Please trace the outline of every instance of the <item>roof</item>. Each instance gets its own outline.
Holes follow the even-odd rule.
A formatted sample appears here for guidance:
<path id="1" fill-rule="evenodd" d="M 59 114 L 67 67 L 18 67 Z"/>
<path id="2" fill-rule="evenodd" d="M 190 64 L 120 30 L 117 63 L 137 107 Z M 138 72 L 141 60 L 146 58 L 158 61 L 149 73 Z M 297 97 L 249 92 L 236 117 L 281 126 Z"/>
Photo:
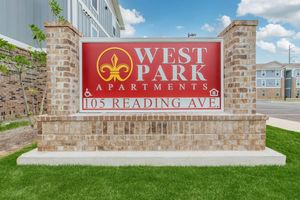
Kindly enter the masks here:
<path id="1" fill-rule="evenodd" d="M 283 68 L 284 65 L 281 63 L 277 61 L 272 61 L 272 62 L 261 64 L 256 64 L 256 69 L 279 69 Z"/>
<path id="2" fill-rule="evenodd" d="M 256 64 L 256 68 L 257 70 L 274 69 L 289 69 L 300 68 L 300 63 L 290 63 L 292 64 L 285 63 L 281 63 L 277 61 L 273 61 L 271 62 L 270 62 L 262 64 Z"/>
<path id="3" fill-rule="evenodd" d="M 300 63 L 292 63 L 290 64 L 284 64 L 284 68 L 288 69 L 295 68 L 300 68 Z"/>
<path id="4" fill-rule="evenodd" d="M 120 29 L 123 30 L 125 30 L 125 27 L 122 15 L 120 9 L 119 3 L 118 0 L 112 0 L 112 4 L 116 14 L 117 19 L 120 25 Z"/>

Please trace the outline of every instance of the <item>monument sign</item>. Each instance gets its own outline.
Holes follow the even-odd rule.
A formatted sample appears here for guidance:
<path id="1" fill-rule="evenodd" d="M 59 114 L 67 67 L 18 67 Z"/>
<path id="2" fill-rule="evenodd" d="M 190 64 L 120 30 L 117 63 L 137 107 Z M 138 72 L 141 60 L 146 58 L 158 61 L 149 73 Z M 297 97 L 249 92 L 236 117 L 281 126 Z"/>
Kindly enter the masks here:
<path id="1" fill-rule="evenodd" d="M 40 116 L 37 120 L 38 136 L 38 148 L 19 157 L 18 164 L 82 164 L 118 166 L 127 165 L 181 166 L 260 165 L 285 165 L 285 156 L 267 148 L 265 144 L 267 116 L 256 113 L 256 69 L 256 27 L 258 22 L 254 20 L 235 20 L 216 37 L 211 39 L 188 38 L 166 39 L 148 39 L 82 38 L 78 30 L 68 23 L 62 22 L 51 22 L 45 24 L 47 48 L 47 95 L 47 115 Z"/>
<path id="2" fill-rule="evenodd" d="M 80 75 L 81 81 L 81 112 L 118 111 L 116 110 L 137 111 L 143 111 L 147 110 L 156 111 L 177 111 L 182 110 L 197 111 L 201 110 L 210 111 L 223 111 L 223 83 L 222 54 L 223 50 L 222 45 L 222 39 L 217 38 L 213 39 L 201 39 L 196 40 L 182 39 L 116 39 L 108 40 L 106 37 L 105 40 L 93 39 L 82 39 L 81 44 L 81 71 Z"/>

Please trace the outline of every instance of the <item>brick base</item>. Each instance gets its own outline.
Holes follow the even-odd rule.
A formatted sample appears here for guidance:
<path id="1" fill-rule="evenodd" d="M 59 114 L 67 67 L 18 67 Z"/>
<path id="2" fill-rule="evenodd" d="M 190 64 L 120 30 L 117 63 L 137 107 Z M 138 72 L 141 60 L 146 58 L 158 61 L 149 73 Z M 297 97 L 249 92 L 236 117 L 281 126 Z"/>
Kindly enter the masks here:
<path id="1" fill-rule="evenodd" d="M 83 114 L 64 116 L 41 116 L 38 120 L 39 136 L 38 151 L 118 151 L 124 150 L 127 151 L 152 151 L 165 150 L 169 151 L 182 150 L 265 150 L 265 135 L 266 121 L 267 117 L 264 115 L 248 115 L 218 114 L 210 115 L 188 114 L 168 114 L 164 113 L 158 114 L 129 114 L 120 113 L 116 114 L 95 115 Z"/>

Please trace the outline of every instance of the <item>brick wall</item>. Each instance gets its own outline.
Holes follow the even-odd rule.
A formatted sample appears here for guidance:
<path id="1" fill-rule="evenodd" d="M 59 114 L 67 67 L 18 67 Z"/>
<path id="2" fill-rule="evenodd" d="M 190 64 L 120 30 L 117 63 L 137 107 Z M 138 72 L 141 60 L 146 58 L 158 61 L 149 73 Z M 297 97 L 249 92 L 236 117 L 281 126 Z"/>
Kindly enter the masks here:
<path id="1" fill-rule="evenodd" d="M 14 73 L 10 75 L 5 75 L 0 73 L 0 121 L 5 120 L 12 119 L 20 117 L 25 116 L 25 109 L 22 90 L 20 84 L 19 80 L 18 75 Z M 38 66 L 31 70 L 27 71 L 27 73 L 23 76 L 25 85 L 27 91 L 26 93 L 28 97 L 30 109 L 38 113 L 40 108 L 40 103 L 42 98 L 42 94 L 45 88 L 46 74 L 46 66 Z M 1 52 L 7 55 L 13 56 L 16 55 L 22 55 L 30 58 L 29 52 L 26 49 L 17 48 L 13 51 L 9 52 L 0 49 Z M 28 91 L 29 88 L 35 88 L 39 91 L 35 94 L 33 94 Z M 13 63 L 0 63 L 6 65 L 11 68 L 9 69 L 14 69 Z"/>
<path id="2" fill-rule="evenodd" d="M 224 38 L 224 80 L 225 112 L 233 113 L 238 114 L 256 114 L 256 42 L 256 27 L 259 21 L 253 20 L 238 20 L 232 22 L 219 36 Z"/>
<path id="3" fill-rule="evenodd" d="M 280 88 L 257 88 L 257 99 L 264 100 L 269 100 L 267 99 L 272 100 L 270 99 L 275 100 L 280 100 L 284 98 Z"/>
<path id="4" fill-rule="evenodd" d="M 164 113 L 158 114 L 132 114 L 120 113 L 118 114 L 105 114 L 94 116 L 89 115 L 57 116 L 44 116 L 39 119 L 44 122 L 39 127 L 39 131 L 38 135 L 39 139 L 38 147 L 39 151 L 98 151 L 103 150 L 107 151 L 130 150 L 140 151 L 147 150 L 155 151 L 160 150 L 263 150 L 265 147 L 265 128 L 266 116 L 262 115 L 243 115 L 221 114 L 217 115 L 185 114 L 168 114 Z"/>
<path id="5" fill-rule="evenodd" d="M 78 112 L 79 108 L 79 41 L 81 34 L 68 22 L 53 23 L 49 22 L 50 23 L 45 23 L 46 32 L 47 54 L 47 85 L 48 91 L 47 100 L 48 98 L 47 105 L 48 105 L 47 109 L 48 113 L 53 115 L 58 114 L 62 115 L 65 114 L 70 114 Z"/>
<path id="6" fill-rule="evenodd" d="M 276 100 L 280 100 L 284 99 L 284 95 L 282 89 L 280 88 L 257 88 L 257 99 L 265 100 L 269 99 Z"/>

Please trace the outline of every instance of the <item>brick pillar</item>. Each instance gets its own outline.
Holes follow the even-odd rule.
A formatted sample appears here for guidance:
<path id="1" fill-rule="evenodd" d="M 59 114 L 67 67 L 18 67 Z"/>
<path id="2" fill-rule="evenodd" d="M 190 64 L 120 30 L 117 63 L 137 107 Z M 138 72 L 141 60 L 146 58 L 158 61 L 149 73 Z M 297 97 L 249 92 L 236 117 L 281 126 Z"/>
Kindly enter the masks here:
<path id="1" fill-rule="evenodd" d="M 225 112 L 236 114 L 255 114 L 256 112 L 256 39 L 256 27 L 258 24 L 258 20 L 238 20 L 233 22 L 218 35 L 224 38 L 224 106 Z"/>
<path id="2" fill-rule="evenodd" d="M 78 112 L 79 108 L 79 40 L 82 34 L 76 29 L 68 22 L 45 22 L 47 50 L 47 91 L 48 89 L 47 98 L 47 110 L 48 114 L 53 115 L 65 115 L 72 114 Z"/>

